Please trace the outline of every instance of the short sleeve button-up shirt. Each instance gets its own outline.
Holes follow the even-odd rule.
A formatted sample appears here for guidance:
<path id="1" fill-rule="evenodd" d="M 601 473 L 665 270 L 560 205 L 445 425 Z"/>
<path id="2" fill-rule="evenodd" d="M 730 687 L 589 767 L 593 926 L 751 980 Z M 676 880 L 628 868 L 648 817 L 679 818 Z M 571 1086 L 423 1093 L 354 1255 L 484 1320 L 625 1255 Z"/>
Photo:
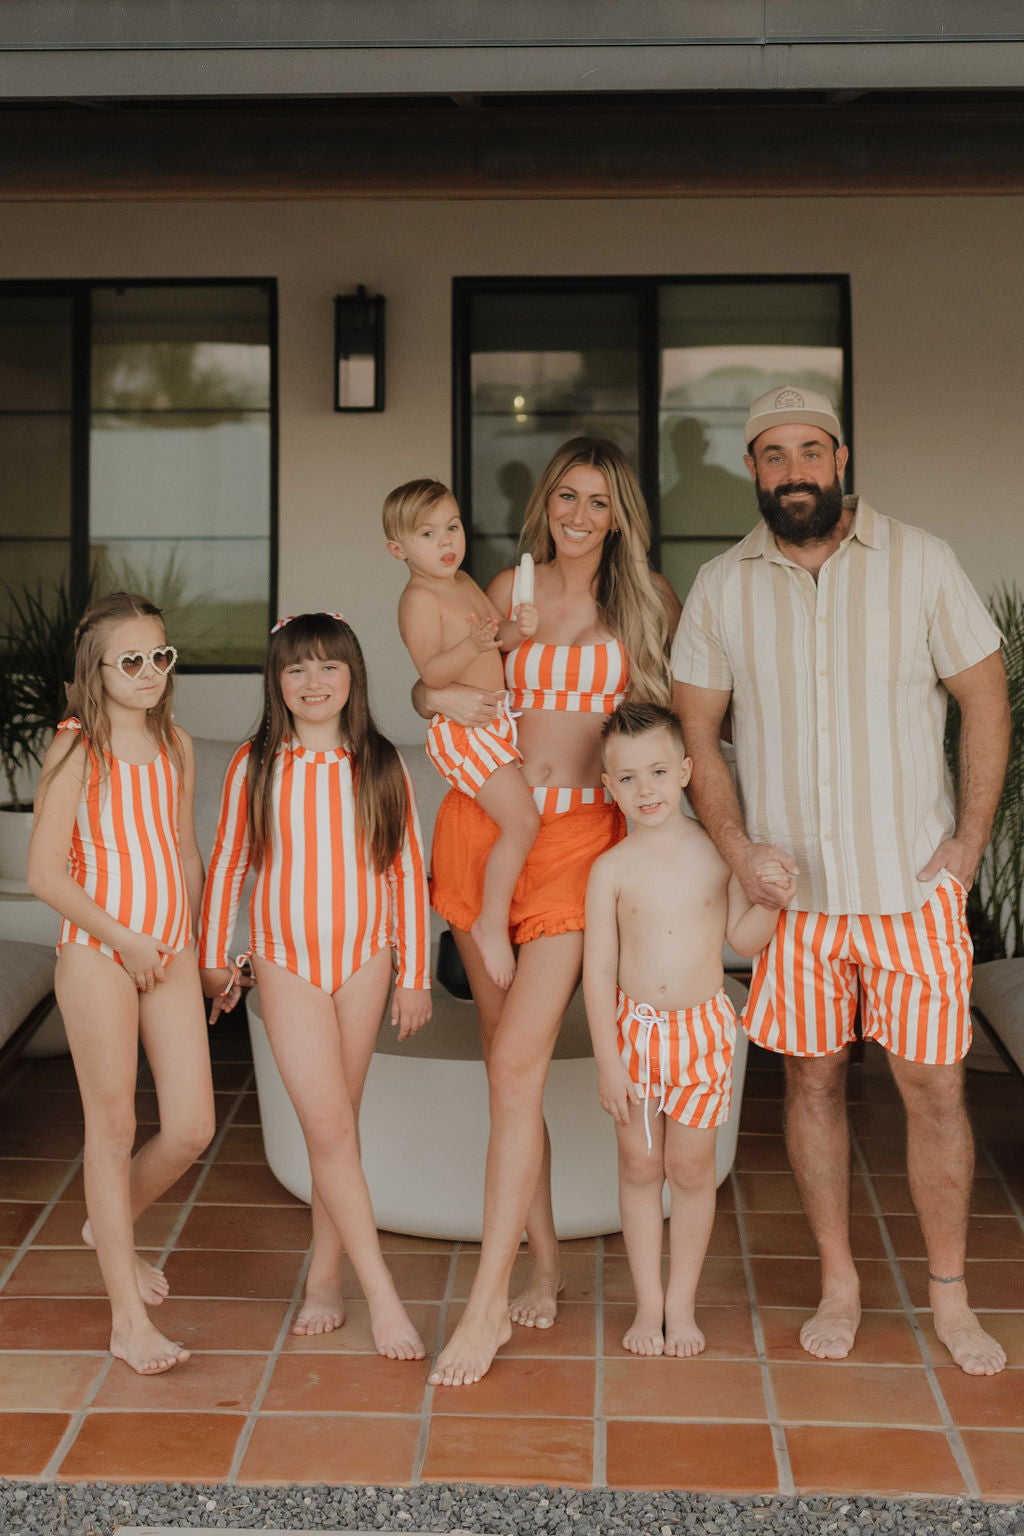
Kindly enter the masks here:
<path id="1" fill-rule="evenodd" d="M 955 828 L 955 807 L 943 747 L 948 694 L 942 683 L 999 649 L 1001 634 L 947 544 L 927 532 L 885 517 L 860 500 L 847 536 L 815 577 L 781 553 L 765 523 L 701 569 L 686 603 L 672 651 L 673 675 L 682 682 L 731 693 L 739 797 L 752 839 L 776 843 L 791 852 L 800 866 L 795 908 L 833 913 L 897 913 L 919 909 L 939 882 L 921 883 L 916 875 Z"/>

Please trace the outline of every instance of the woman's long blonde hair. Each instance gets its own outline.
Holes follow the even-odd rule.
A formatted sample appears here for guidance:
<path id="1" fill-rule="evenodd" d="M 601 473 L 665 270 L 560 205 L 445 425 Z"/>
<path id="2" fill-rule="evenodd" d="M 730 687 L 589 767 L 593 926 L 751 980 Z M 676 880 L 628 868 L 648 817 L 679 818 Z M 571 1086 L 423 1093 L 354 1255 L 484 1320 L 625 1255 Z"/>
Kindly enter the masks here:
<path id="1" fill-rule="evenodd" d="M 608 440 L 578 436 L 565 443 L 555 454 L 541 476 L 526 507 L 520 544 L 538 563 L 551 561 L 555 554 L 546 511 L 549 498 L 572 466 L 580 464 L 602 471 L 608 483 L 613 525 L 605 539 L 596 579 L 595 596 L 601 621 L 622 641 L 629 657 L 629 699 L 668 705 L 671 693 L 667 654 L 668 634 L 665 610 L 654 585 L 648 563 L 651 522 L 634 470 L 621 450 Z"/>
<path id="2" fill-rule="evenodd" d="M 247 769 L 248 827 L 251 860 L 256 869 L 262 865 L 272 838 L 272 796 L 275 761 L 282 744 L 293 736 L 295 726 L 282 694 L 280 676 L 287 667 L 311 658 L 343 662 L 350 670 L 350 694 L 342 716 L 342 731 L 354 759 L 356 826 L 369 847 L 371 862 L 379 873 L 385 872 L 400 852 L 406 829 L 408 798 L 403 769 L 395 746 L 379 732 L 370 713 L 366 667 L 358 640 L 347 622 L 327 613 L 307 613 L 291 619 L 270 636 L 265 667 L 263 716 L 252 741 Z"/>
<path id="3" fill-rule="evenodd" d="M 83 615 L 75 631 L 72 681 L 67 686 L 68 715 L 77 717 L 81 725 L 81 740 L 95 753 L 102 779 L 107 777 L 111 735 L 102 678 L 103 653 L 111 630 L 118 624 L 137 617 L 152 617 L 163 623 L 162 611 L 147 598 L 135 593 L 115 592 L 93 603 Z M 166 747 L 180 775 L 184 766 L 181 748 L 174 732 L 172 711 L 173 671 L 168 675 L 162 697 L 147 713 L 147 723 L 158 743 Z M 67 763 L 79 740 L 78 734 L 70 733 L 68 749 L 41 780 L 40 788 Z"/>

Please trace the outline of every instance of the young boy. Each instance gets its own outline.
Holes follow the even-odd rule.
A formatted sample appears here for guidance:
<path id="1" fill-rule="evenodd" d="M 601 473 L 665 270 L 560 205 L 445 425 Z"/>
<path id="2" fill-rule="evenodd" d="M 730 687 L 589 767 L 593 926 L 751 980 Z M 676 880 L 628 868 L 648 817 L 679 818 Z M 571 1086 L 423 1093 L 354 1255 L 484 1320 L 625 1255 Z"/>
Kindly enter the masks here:
<path id="1" fill-rule="evenodd" d="M 458 683 L 500 693 L 505 685 L 500 653 L 535 632 L 538 614 L 532 604 L 520 603 L 511 619 L 504 619 L 476 583 L 460 567 L 465 554 L 465 536 L 457 504 L 448 488 L 436 480 L 415 480 L 393 490 L 384 503 L 383 520 L 389 553 L 408 564 L 410 575 L 398 605 L 400 634 L 424 683 L 435 689 Z M 443 715 L 435 714 L 428 729 L 426 752 L 448 783 L 476 800 L 500 829 L 485 868 L 482 911 L 470 930 L 491 981 L 501 989 L 508 989 L 516 971 L 508 924 L 510 903 L 523 865 L 537 834 L 540 819 L 531 792 L 520 774 L 514 722 L 505 702 L 488 727 L 464 727 Z"/>
<path id="2" fill-rule="evenodd" d="M 625 1348 L 638 1355 L 694 1356 L 706 1347 L 695 1318 L 695 1296 L 714 1217 L 716 1195 L 715 1130 L 729 1115 L 736 1015 L 723 989 L 723 938 L 740 954 L 752 956 L 769 943 L 779 912 L 751 904 L 705 831 L 681 810 L 680 797 L 692 771 L 676 716 L 662 706 L 625 703 L 610 716 L 603 730 L 604 782 L 633 827 L 627 838 L 595 861 L 588 882 L 584 955 L 584 993 L 599 1077 L 599 1102 L 616 1123 L 621 1220 L 636 1297 L 636 1314 L 622 1341 Z M 667 1289 L 662 1285 L 662 1189 L 666 1178 L 671 1191 L 670 1258 Z M 795 885 L 780 863 L 771 873 L 781 893 L 791 900 Z"/>

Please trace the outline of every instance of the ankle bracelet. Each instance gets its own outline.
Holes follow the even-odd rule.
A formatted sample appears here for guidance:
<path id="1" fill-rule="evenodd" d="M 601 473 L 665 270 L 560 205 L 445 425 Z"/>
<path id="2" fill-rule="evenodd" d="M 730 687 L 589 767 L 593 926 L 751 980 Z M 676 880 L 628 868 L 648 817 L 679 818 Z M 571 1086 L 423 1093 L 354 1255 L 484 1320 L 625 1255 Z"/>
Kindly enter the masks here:
<path id="1" fill-rule="evenodd" d="M 939 1276 L 929 1271 L 928 1278 L 930 1282 L 946 1285 L 964 1283 L 967 1275 L 963 1274 L 951 1277 L 945 1277 Z"/>

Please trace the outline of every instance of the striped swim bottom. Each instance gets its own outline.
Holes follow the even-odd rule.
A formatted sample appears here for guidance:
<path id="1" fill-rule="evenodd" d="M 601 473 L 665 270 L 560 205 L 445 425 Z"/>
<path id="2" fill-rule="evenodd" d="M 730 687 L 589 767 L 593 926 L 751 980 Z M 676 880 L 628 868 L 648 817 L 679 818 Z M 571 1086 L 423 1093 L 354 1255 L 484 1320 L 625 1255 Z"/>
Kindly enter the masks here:
<path id="1" fill-rule="evenodd" d="M 946 874 L 927 902 L 914 912 L 884 915 L 835 915 L 795 911 L 782 912 L 771 942 L 758 958 L 741 1022 L 752 1041 L 766 1049 L 798 1057 L 834 1055 L 854 1038 L 857 1009 L 860 1005 L 863 1038 L 876 1041 L 901 1059 L 922 1064 L 953 1064 L 964 1056 L 971 1043 L 969 1004 L 973 949 L 965 918 L 966 891 L 953 877 Z"/>
<path id="2" fill-rule="evenodd" d="M 434 715 L 428 728 L 426 740 L 427 756 L 451 787 L 473 798 L 496 770 L 508 764 L 522 762 L 521 753 L 517 750 L 515 723 L 507 704 L 503 705 L 487 727 L 464 727 L 440 714 Z"/>
<path id="3" fill-rule="evenodd" d="M 656 1098 L 656 1109 L 681 1124 L 698 1128 L 717 1127 L 728 1118 L 731 1102 L 733 1054 L 737 1014 L 724 990 L 705 1002 L 686 1009 L 660 1011 L 647 1004 L 635 1002 L 620 989 L 617 993 L 617 1040 L 620 1057 L 632 1080 L 643 1091 L 645 1129 L 650 1150 L 649 1103 Z"/>

